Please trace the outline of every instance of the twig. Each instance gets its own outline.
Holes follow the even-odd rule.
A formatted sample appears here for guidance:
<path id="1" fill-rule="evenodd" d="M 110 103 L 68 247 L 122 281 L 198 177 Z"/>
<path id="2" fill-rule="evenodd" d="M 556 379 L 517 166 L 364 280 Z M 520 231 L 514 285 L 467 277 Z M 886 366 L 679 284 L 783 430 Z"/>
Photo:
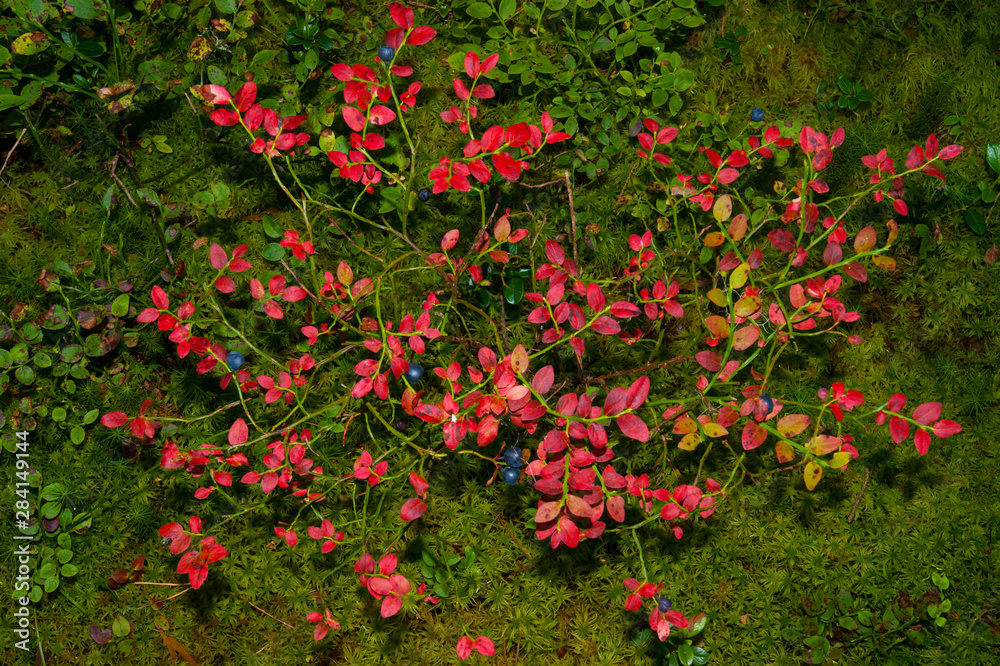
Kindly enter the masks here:
<path id="1" fill-rule="evenodd" d="M 581 380 L 581 383 L 588 383 L 598 382 L 603 384 L 605 380 L 630 374 L 663 368 L 675 363 L 683 361 L 690 360 L 693 356 L 678 356 L 670 360 L 647 365 L 632 369 L 620 371 L 596 377 L 586 377 Z"/>
<path id="2" fill-rule="evenodd" d="M 318 303 L 320 302 L 318 298 L 306 287 L 304 285 L 293 270 L 287 264 L 283 258 L 280 262 L 284 268 L 290 272 L 293 276 L 293 277 L 299 285 L 312 299 Z"/>
<path id="3" fill-rule="evenodd" d="M 854 503 L 847 519 L 847 523 L 851 523 L 854 517 L 855 513 L 864 493 L 870 477 L 870 471 L 868 467 L 864 467 L 866 475 L 861 489 Z"/>
<path id="4" fill-rule="evenodd" d="M 292 625 L 273 616 L 254 604 L 245 599 L 239 595 L 232 592 L 229 593 L 233 596 L 235 596 L 263 614 L 291 629 L 295 629 Z"/>
<path id="5" fill-rule="evenodd" d="M 570 211 L 572 238 L 573 256 L 574 262 L 578 265 L 577 238 L 577 229 L 572 185 L 570 179 L 570 171 L 565 169 L 564 174 L 568 192 Z"/>
<path id="6" fill-rule="evenodd" d="M 21 141 L 23 137 L 27 130 L 27 127 L 23 128 L 14 145 L 8 152 L 2 166 L 0 166 L 0 175 L 4 171 L 7 165 L 9 160 Z"/>
<path id="7" fill-rule="evenodd" d="M 622 202 L 624 195 L 626 189 L 635 170 L 639 164 L 639 162 L 635 160 L 631 169 L 621 190 L 614 206 L 613 211 L 617 210 L 617 208 Z"/>
<path id="8" fill-rule="evenodd" d="M 136 581 L 132 584 L 141 585 L 147 585 L 170 586 L 182 586 L 182 584 L 172 583 L 147 582 L 145 581 Z"/>

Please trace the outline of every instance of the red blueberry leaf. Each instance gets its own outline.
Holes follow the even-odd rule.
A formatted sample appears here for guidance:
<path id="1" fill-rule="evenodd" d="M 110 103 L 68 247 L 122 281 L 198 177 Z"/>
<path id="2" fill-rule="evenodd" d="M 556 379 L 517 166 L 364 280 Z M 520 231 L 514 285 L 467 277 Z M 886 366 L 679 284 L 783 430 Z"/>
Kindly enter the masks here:
<path id="1" fill-rule="evenodd" d="M 220 270 L 224 268 L 228 262 L 228 258 L 223 248 L 219 245 L 213 243 L 210 248 L 210 262 L 213 268 Z"/>
<path id="2" fill-rule="evenodd" d="M 952 420 L 941 420 L 934 424 L 933 428 L 935 436 L 942 438 L 946 438 L 958 433 L 961 432 L 962 428 L 958 423 Z"/>
<path id="3" fill-rule="evenodd" d="M 909 423 L 906 421 L 898 417 L 893 417 L 890 421 L 890 434 L 894 442 L 898 444 L 906 440 L 909 434 Z"/>
<path id="4" fill-rule="evenodd" d="M 401 513 L 402 520 L 407 522 L 415 520 L 423 515 L 427 508 L 426 504 L 421 498 L 411 498 L 402 504 Z"/>
<path id="5" fill-rule="evenodd" d="M 868 252 L 873 249 L 877 241 L 877 235 L 874 228 L 871 225 L 861 230 L 856 236 L 854 244 L 855 251 L 858 253 L 863 253 Z"/>
<path id="6" fill-rule="evenodd" d="M 718 175 L 718 181 L 723 184 L 729 184 L 736 180 L 740 174 L 737 169 L 727 167 L 721 170 Z"/>
<path id="7" fill-rule="evenodd" d="M 556 501 L 544 502 L 540 500 L 535 517 L 536 524 L 541 524 L 553 521 L 559 516 L 561 509 L 560 502 Z"/>
<path id="8" fill-rule="evenodd" d="M 557 266 L 561 266 L 565 260 L 565 252 L 559 244 L 553 241 L 547 241 L 545 247 L 545 254 L 550 263 Z"/>
<path id="9" fill-rule="evenodd" d="M 473 643 L 473 647 L 480 653 L 486 656 L 493 656 L 495 653 L 495 647 L 493 641 L 487 637 L 483 636 L 478 636 Z"/>
<path id="10" fill-rule="evenodd" d="M 247 441 L 248 435 L 248 428 L 245 422 L 241 417 L 232 424 L 228 434 L 228 441 L 231 446 L 242 444 Z"/>
<path id="11" fill-rule="evenodd" d="M 161 310 L 167 309 L 169 306 L 169 300 L 166 294 L 162 288 L 157 285 L 151 289 L 151 296 L 155 307 Z"/>
<path id="12" fill-rule="evenodd" d="M 380 105 L 376 105 L 369 110 L 369 119 L 373 125 L 384 125 L 389 123 L 396 118 L 396 114 L 390 108 Z"/>
<path id="13" fill-rule="evenodd" d="M 921 429 L 916 432 L 914 439 L 914 445 L 919 455 L 923 456 L 928 452 L 930 443 L 930 434 L 925 430 Z"/>
<path id="14" fill-rule="evenodd" d="M 457 654 L 461 660 L 465 660 L 471 655 L 474 643 L 473 639 L 467 636 L 463 636 L 457 641 L 456 650 Z"/>
<path id="15" fill-rule="evenodd" d="M 845 273 L 853 279 L 859 282 L 867 282 L 867 272 L 863 265 L 856 262 L 851 262 L 843 267 Z"/>
<path id="16" fill-rule="evenodd" d="M 624 435 L 632 439 L 642 442 L 648 441 L 649 437 L 649 431 L 647 426 L 643 420 L 633 414 L 623 414 L 616 419 L 616 423 Z"/>
<path id="17" fill-rule="evenodd" d="M 913 419 L 922 425 L 929 425 L 940 418 L 942 407 L 941 402 L 928 402 L 920 405 L 914 409 L 913 415 Z"/>
<path id="18" fill-rule="evenodd" d="M 626 404 L 629 409 L 635 410 L 643 405 L 648 395 L 650 387 L 650 379 L 646 376 L 642 376 L 635 380 L 629 388 L 627 393 Z"/>
<path id="19" fill-rule="evenodd" d="M 342 113 L 345 121 L 350 128 L 357 132 L 361 132 L 364 128 L 366 121 L 365 116 L 357 108 L 350 106 L 343 106 Z"/>
<path id="20" fill-rule="evenodd" d="M 272 318 L 277 319 L 283 319 L 283 312 L 281 308 L 277 304 L 272 301 L 268 301 L 263 304 L 263 309 L 265 313 Z"/>
<path id="21" fill-rule="evenodd" d="M 948 145 L 941 149 L 938 155 L 941 159 L 946 160 L 956 157 L 963 151 L 963 146 L 959 145 Z"/>
<path id="22" fill-rule="evenodd" d="M 411 472 L 409 475 L 409 481 L 419 497 L 423 498 L 429 488 L 429 483 L 421 476 L 415 472 Z"/>
<path id="23" fill-rule="evenodd" d="M 745 296 L 738 301 L 734 306 L 734 314 L 738 317 L 748 317 L 759 311 L 761 307 L 762 301 L 759 296 Z"/>
<path id="24" fill-rule="evenodd" d="M 437 33 L 434 29 L 428 26 L 421 26 L 414 29 L 409 35 L 405 41 L 409 45 L 417 46 L 424 45 L 435 37 Z"/>
<path id="25" fill-rule="evenodd" d="M 706 326 L 715 338 L 722 339 L 728 338 L 730 331 L 730 327 L 728 321 L 723 317 L 716 315 L 713 315 L 706 317 L 705 322 Z"/>
<path id="26" fill-rule="evenodd" d="M 441 408 L 434 405 L 422 404 L 414 409 L 414 414 L 419 418 L 427 422 L 436 424 L 444 421 L 447 415 Z"/>
<path id="27" fill-rule="evenodd" d="M 591 507 L 582 497 L 571 494 L 566 495 L 566 505 L 570 513 L 581 518 L 590 518 L 593 511 Z"/>
<path id="28" fill-rule="evenodd" d="M 101 421 L 102 425 L 111 428 L 116 428 L 125 425 L 128 421 L 128 417 L 124 412 L 118 411 L 111 412 L 102 416 Z"/>
<path id="29" fill-rule="evenodd" d="M 767 437 L 767 431 L 753 420 L 746 423 L 741 435 L 741 441 L 742 445 L 745 450 L 752 450 L 763 444 Z"/>
<path id="30" fill-rule="evenodd" d="M 641 314 L 641 310 L 635 305 L 626 301 L 617 301 L 610 306 L 610 313 L 614 316 L 620 318 L 628 318 L 637 316 Z"/>
<path id="31" fill-rule="evenodd" d="M 624 522 L 625 518 L 624 509 L 624 498 L 618 494 L 607 499 L 606 506 L 608 513 L 613 519 L 620 523 Z"/>
<path id="32" fill-rule="evenodd" d="M 594 331 L 603 335 L 613 335 L 618 334 L 621 330 L 620 325 L 612 318 L 605 316 L 601 316 L 594 321 L 592 326 Z"/>
<path id="33" fill-rule="evenodd" d="M 718 372 L 721 368 L 722 357 L 717 352 L 706 350 L 696 354 L 695 357 L 699 364 L 707 370 L 711 372 Z"/>
<path id="34" fill-rule="evenodd" d="M 606 416 L 614 416 L 622 412 L 627 406 L 626 402 L 628 394 L 627 390 L 622 387 L 614 387 L 608 394 L 604 402 L 603 413 Z"/>
<path id="35" fill-rule="evenodd" d="M 441 246 L 444 251 L 447 251 L 453 248 L 457 243 L 459 236 L 459 232 L 456 228 L 447 232 L 442 239 Z"/>
<path id="36" fill-rule="evenodd" d="M 550 365 L 542 368 L 536 372 L 532 381 L 532 387 L 536 393 L 545 394 L 550 390 L 554 381 L 554 368 Z"/>
<path id="37" fill-rule="evenodd" d="M 773 247 L 783 252 L 791 252 L 796 249 L 795 238 L 791 232 L 786 229 L 774 229 L 768 234 L 768 238 Z"/>

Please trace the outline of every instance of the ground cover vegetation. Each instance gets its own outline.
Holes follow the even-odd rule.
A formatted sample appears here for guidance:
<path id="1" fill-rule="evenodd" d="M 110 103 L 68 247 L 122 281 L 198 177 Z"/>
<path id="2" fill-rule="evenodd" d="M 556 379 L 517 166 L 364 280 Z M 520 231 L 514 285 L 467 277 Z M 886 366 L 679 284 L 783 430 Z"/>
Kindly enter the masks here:
<path id="1" fill-rule="evenodd" d="M 10 471 L 2 498 L 29 523 L 13 531 L 34 536 L 32 652 L 4 646 L 4 663 L 277 664 L 325 663 L 990 664 L 1000 656 L 996 561 L 998 382 L 997 193 L 1000 175 L 999 11 L 992 3 L 588 0 L 327 3 L 316 0 L 144 2 L 14 0 L 0 15 L 2 316 L 0 323 L 0 439 Z M 1 548 L 4 573 L 16 562 L 10 538 Z"/>

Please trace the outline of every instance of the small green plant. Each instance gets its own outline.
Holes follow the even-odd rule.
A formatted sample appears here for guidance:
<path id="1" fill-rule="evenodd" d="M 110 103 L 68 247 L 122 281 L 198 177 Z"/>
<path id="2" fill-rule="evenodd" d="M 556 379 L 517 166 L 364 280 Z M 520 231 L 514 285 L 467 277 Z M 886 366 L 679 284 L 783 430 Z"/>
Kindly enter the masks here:
<path id="1" fill-rule="evenodd" d="M 835 114 L 835 107 L 855 111 L 863 104 L 870 103 L 873 98 L 873 94 L 861 85 L 842 75 L 835 80 L 836 88 L 830 89 L 825 81 L 821 81 L 816 90 L 817 106 L 821 113 L 828 118 L 832 118 Z"/>
<path id="2" fill-rule="evenodd" d="M 734 64 L 738 65 L 742 63 L 741 48 L 741 43 L 748 35 L 748 30 L 744 27 L 740 27 L 729 33 L 725 33 L 714 41 L 715 47 L 721 50 Z"/>

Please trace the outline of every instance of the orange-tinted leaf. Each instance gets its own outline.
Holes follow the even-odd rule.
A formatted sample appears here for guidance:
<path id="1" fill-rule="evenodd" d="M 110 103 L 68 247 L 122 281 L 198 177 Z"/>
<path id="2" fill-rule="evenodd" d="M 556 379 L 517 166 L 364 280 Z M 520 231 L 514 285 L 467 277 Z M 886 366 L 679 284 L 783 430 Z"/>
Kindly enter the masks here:
<path id="1" fill-rule="evenodd" d="M 573 494 L 568 494 L 566 497 L 566 504 L 569 511 L 572 514 L 582 518 L 589 518 L 592 514 L 592 509 L 588 503 L 581 497 Z"/>
<path id="2" fill-rule="evenodd" d="M 758 326 L 754 325 L 749 325 L 737 330 L 734 336 L 733 345 L 733 349 L 742 351 L 746 349 L 757 342 L 760 335 L 760 330 Z"/>
<path id="3" fill-rule="evenodd" d="M 761 298 L 758 296 L 748 296 L 740 299 L 734 306 L 734 314 L 738 317 L 748 317 L 760 310 L 762 302 Z"/>
<path id="4" fill-rule="evenodd" d="M 511 355 L 511 367 L 514 372 L 520 374 L 524 373 L 527 369 L 530 361 L 527 353 L 523 345 L 518 345 L 516 346 Z"/>
<path id="5" fill-rule="evenodd" d="M 788 463 L 794 460 L 795 454 L 794 447 L 788 442 L 782 439 L 775 447 L 776 457 L 780 463 Z"/>
<path id="6" fill-rule="evenodd" d="M 705 246 L 710 247 L 717 247 L 721 245 L 725 242 L 725 237 L 722 233 L 716 232 L 711 232 L 705 236 L 704 242 Z"/>
<path id="7" fill-rule="evenodd" d="M 875 229 L 871 226 L 867 226 L 858 233 L 855 239 L 854 246 L 856 253 L 864 253 L 873 249 L 877 241 L 877 235 Z"/>
<path id="8" fill-rule="evenodd" d="M 696 449 L 698 444 L 702 441 L 702 436 L 698 433 L 689 433 L 682 438 L 678 444 L 678 448 L 688 451 L 692 451 Z"/>
<path id="9" fill-rule="evenodd" d="M 811 424 L 811 417 L 804 414 L 792 414 L 782 417 L 777 424 L 777 428 L 780 434 L 784 437 L 792 437 L 804 431 Z"/>
<path id="10" fill-rule="evenodd" d="M 705 318 L 705 324 L 714 337 L 721 339 L 724 339 L 728 337 L 730 333 L 730 327 L 725 318 L 715 315 Z"/>
<path id="11" fill-rule="evenodd" d="M 684 416 L 684 417 L 675 422 L 673 429 L 674 434 L 684 434 L 697 432 L 698 428 L 697 422 L 690 416 Z"/>
<path id="12" fill-rule="evenodd" d="M 728 230 L 730 236 L 733 240 L 738 241 L 742 239 L 745 235 L 747 230 L 747 219 L 745 214 L 742 213 L 732 218 L 730 222 Z"/>
<path id="13" fill-rule="evenodd" d="M 807 444 L 807 449 L 813 454 L 819 456 L 825 455 L 839 449 L 842 443 L 842 439 L 834 436 L 820 434 L 813 437 Z"/>
<path id="14" fill-rule="evenodd" d="M 817 463 L 810 461 L 806 466 L 804 470 L 804 478 L 806 487 L 810 491 L 814 490 L 818 483 L 822 475 L 822 468 Z"/>
<path id="15" fill-rule="evenodd" d="M 876 255 L 872 257 L 873 262 L 879 267 L 887 271 L 894 271 L 896 268 L 896 262 L 894 258 L 881 255 Z"/>
<path id="16" fill-rule="evenodd" d="M 607 499 L 606 506 L 608 513 L 613 519 L 620 523 L 625 521 L 624 506 L 624 498 L 618 494 Z M 536 523 L 537 521 L 537 514 L 536 516 Z"/>
<path id="17" fill-rule="evenodd" d="M 752 450 L 763 444 L 767 437 L 767 431 L 762 427 L 753 421 L 748 421 L 742 431 L 741 440 L 742 445 L 745 450 Z"/>

